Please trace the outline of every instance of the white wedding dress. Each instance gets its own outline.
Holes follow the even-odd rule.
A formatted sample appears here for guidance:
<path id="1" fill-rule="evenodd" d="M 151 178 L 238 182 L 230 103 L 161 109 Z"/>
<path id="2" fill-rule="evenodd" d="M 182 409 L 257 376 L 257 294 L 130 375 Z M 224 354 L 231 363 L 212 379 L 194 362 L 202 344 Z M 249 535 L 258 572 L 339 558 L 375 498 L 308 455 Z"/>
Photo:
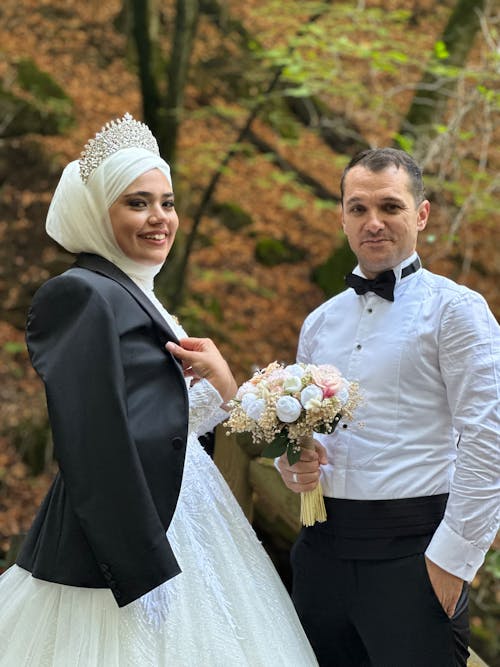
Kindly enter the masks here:
<path id="1" fill-rule="evenodd" d="M 216 466 L 201 446 L 197 437 L 220 420 L 220 396 L 204 379 L 190 389 L 190 425 L 185 465 L 180 498 L 167 536 L 183 572 L 131 604 L 119 609 L 109 589 L 90 589 L 67 586 L 36 579 L 15 564 L 0 577 L 0 667 L 308 667 L 317 664 L 289 597 L 270 560 Z"/>

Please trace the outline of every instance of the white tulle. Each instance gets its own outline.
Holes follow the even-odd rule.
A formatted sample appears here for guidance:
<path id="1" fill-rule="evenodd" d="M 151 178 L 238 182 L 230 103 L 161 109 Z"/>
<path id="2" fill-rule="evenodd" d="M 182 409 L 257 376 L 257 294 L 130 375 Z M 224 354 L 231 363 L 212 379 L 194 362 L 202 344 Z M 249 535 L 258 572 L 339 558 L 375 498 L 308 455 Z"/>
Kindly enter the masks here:
<path id="1" fill-rule="evenodd" d="M 220 421 L 220 396 L 203 380 L 190 389 L 190 431 L 181 494 L 168 537 L 182 570 L 181 574 L 120 610 L 108 589 L 86 589 L 39 581 L 17 566 L 10 568 L 0 579 L 0 667 L 240 667 L 307 667 L 317 664 L 286 591 L 271 562 L 215 465 L 200 445 L 196 435 L 210 423 Z"/>

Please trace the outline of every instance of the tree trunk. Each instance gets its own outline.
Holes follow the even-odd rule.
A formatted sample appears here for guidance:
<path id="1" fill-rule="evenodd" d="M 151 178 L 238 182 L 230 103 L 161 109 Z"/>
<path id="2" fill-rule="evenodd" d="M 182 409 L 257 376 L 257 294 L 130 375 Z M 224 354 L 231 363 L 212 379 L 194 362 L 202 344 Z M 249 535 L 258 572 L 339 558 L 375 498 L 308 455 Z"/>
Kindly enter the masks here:
<path id="1" fill-rule="evenodd" d="M 410 140 L 414 156 L 418 159 L 425 154 L 428 145 L 435 135 L 435 126 L 443 121 L 448 102 L 456 87 L 457 79 L 452 70 L 447 72 L 445 68 L 462 68 L 465 64 L 480 25 L 479 16 L 485 5 L 485 0 L 458 0 L 451 14 L 442 36 L 435 46 L 435 52 L 421 80 L 407 115 L 402 124 L 400 134 Z"/>
<path id="2" fill-rule="evenodd" d="M 179 269 L 171 282 L 169 273 L 165 272 L 164 284 L 171 283 L 171 299 L 170 304 L 173 309 L 178 308 L 184 301 L 188 262 L 196 239 L 200 223 L 215 193 L 218 183 L 230 161 L 238 152 L 238 147 L 247 137 L 253 123 L 264 105 L 265 101 L 278 86 L 285 66 L 280 66 L 274 73 L 267 87 L 263 92 L 261 100 L 258 100 L 250 111 L 245 122 L 233 144 L 219 164 L 202 196 L 200 203 L 193 216 L 193 224 L 182 250 L 182 256 L 179 260 Z M 309 18 L 307 23 L 314 23 L 320 18 L 325 10 L 323 9 Z M 294 47 L 290 47 L 290 53 Z"/>
<path id="3" fill-rule="evenodd" d="M 168 89 L 160 127 L 157 128 L 157 136 L 162 154 L 169 163 L 175 173 L 175 165 L 177 138 L 180 125 L 184 101 L 185 86 L 187 82 L 190 57 L 197 28 L 199 13 L 199 0 L 177 0 L 176 7 L 176 16 L 173 37 L 173 42 L 168 73 Z"/>
<path id="4" fill-rule="evenodd" d="M 155 8 L 154 0 L 130 0 L 133 19 L 132 33 L 136 47 L 141 91 L 142 96 L 143 116 L 144 121 L 149 127 L 156 137 L 158 129 L 158 121 L 159 93 L 158 84 L 155 76 L 156 48 L 152 38 L 151 15 Z"/>

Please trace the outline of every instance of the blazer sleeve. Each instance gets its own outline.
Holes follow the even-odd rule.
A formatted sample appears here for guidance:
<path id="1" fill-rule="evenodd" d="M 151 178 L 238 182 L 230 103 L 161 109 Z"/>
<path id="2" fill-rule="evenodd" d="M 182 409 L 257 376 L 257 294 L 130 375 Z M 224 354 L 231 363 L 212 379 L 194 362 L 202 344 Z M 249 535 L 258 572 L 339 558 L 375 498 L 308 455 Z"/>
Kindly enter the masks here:
<path id="1" fill-rule="evenodd" d="M 48 282 L 37 292 L 28 318 L 27 342 L 33 365 L 45 384 L 49 417 L 53 434 L 55 452 L 70 503 L 105 578 L 120 607 L 126 605 L 180 572 L 147 484 L 135 444 L 128 428 L 125 380 L 120 354 L 120 340 L 112 305 L 90 285 L 80 278 L 65 274 Z"/>

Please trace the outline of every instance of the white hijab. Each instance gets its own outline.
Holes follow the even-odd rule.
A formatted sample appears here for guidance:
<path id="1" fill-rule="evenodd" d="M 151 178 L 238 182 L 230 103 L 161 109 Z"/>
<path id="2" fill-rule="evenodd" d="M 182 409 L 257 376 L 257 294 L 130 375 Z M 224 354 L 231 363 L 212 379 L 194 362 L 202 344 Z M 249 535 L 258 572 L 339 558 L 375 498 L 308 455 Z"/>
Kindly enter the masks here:
<path id="1" fill-rule="evenodd" d="M 137 178 L 146 172 L 157 167 L 171 183 L 170 167 L 162 158 L 143 148 L 124 148 L 105 159 L 90 176 L 85 185 L 80 177 L 78 160 L 72 161 L 64 169 L 50 205 L 46 222 L 46 230 L 49 236 L 71 253 L 89 252 L 100 255 L 117 266 L 144 289 L 152 290 L 154 278 L 161 268 L 162 264 L 151 266 L 141 264 L 127 257 L 119 247 L 115 239 L 109 215 L 109 208 L 123 191 Z"/>

